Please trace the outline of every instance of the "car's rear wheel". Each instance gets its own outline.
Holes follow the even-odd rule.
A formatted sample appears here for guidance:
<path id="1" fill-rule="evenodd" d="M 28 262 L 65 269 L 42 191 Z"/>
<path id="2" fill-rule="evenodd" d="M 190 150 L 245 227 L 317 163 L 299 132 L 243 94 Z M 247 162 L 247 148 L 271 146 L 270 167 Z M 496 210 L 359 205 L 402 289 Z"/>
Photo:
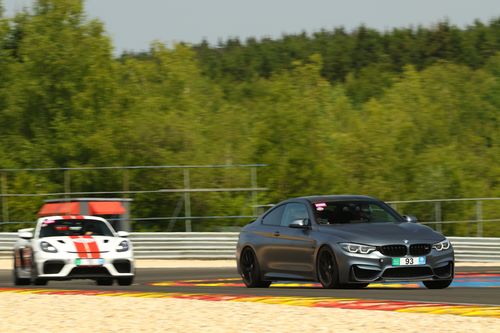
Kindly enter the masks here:
<path id="1" fill-rule="evenodd" d="M 251 248 L 245 248 L 242 253 L 240 259 L 240 267 L 244 284 L 249 288 L 265 288 L 270 287 L 271 281 L 265 281 L 261 279 L 260 274 L 260 268 L 258 263 L 257 258 L 254 252 Z"/>
<path id="2" fill-rule="evenodd" d="M 429 289 L 442 289 L 446 288 L 452 283 L 452 279 L 448 280 L 443 280 L 427 281 L 423 281 L 424 286 Z"/>
<path id="3" fill-rule="evenodd" d="M 13 263 L 14 261 L 13 270 L 13 281 L 14 285 L 29 285 L 31 281 L 30 278 L 23 278 L 19 277 L 18 272 L 18 268 L 16 264 L 16 258 L 14 254 L 14 258 Z"/>
<path id="4" fill-rule="evenodd" d="M 100 278 L 96 280 L 96 284 L 99 285 L 104 286 L 108 286 L 113 284 L 113 279 L 111 278 Z"/>
<path id="5" fill-rule="evenodd" d="M 134 278 L 133 276 L 131 277 L 127 277 L 117 278 L 117 281 L 118 285 L 123 286 L 128 286 L 132 284 L 134 279 Z"/>
<path id="6" fill-rule="evenodd" d="M 318 279 L 324 288 L 332 289 L 341 287 L 339 280 L 338 268 L 333 251 L 329 247 L 325 246 L 319 250 L 317 260 L 317 271 Z"/>

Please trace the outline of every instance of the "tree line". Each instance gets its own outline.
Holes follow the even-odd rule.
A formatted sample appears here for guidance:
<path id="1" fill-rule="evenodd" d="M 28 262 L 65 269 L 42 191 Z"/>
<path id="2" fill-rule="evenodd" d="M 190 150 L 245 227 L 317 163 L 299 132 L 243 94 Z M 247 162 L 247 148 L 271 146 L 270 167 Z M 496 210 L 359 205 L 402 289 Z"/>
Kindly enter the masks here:
<path id="1" fill-rule="evenodd" d="M 221 164 L 265 163 L 269 166 L 259 172 L 259 185 L 270 189 L 259 195 L 259 203 L 273 203 L 292 196 L 347 193 L 373 195 L 385 200 L 398 200 L 500 196 L 500 18 L 486 23 L 477 21 L 462 29 L 446 21 L 427 27 L 400 28 L 382 32 L 363 26 L 351 31 L 341 28 L 308 34 L 286 35 L 276 39 L 230 39 L 213 46 L 204 41 L 197 45 L 152 43 L 149 52 L 114 55 L 112 41 L 101 22 L 87 19 L 82 0 L 37 0 L 31 8 L 10 17 L 0 16 L 0 168 Z M 248 194 L 192 194 L 193 215 L 250 215 L 252 211 Z M 61 172 L 19 172 L 8 174 L 8 193 L 37 193 L 60 192 L 63 181 Z M 71 187 L 80 191 L 120 190 L 124 180 L 120 172 L 86 171 L 71 175 Z M 129 189 L 182 188 L 182 177 L 174 171 L 135 170 L 130 174 Z M 205 170 L 192 175 L 192 187 L 248 187 L 249 174 L 242 171 Z M 179 199 L 173 195 L 134 195 L 133 217 L 171 216 Z M 32 221 L 43 198 L 23 197 L 8 200 L 11 221 Z M 474 206 L 447 204 L 443 209 L 443 218 L 450 220 L 469 220 L 475 215 Z M 423 220 L 433 220 L 433 212 L 430 206 L 402 206 L 404 212 L 416 214 Z M 490 202 L 483 206 L 483 218 L 498 218 L 498 203 Z M 135 230 L 164 230 L 166 224 L 149 222 L 135 225 Z M 215 230 L 222 222 L 194 222 L 194 230 Z M 446 233 L 465 234 L 467 225 L 447 225 Z M 485 230 L 498 236 L 500 228 L 492 222 Z"/>

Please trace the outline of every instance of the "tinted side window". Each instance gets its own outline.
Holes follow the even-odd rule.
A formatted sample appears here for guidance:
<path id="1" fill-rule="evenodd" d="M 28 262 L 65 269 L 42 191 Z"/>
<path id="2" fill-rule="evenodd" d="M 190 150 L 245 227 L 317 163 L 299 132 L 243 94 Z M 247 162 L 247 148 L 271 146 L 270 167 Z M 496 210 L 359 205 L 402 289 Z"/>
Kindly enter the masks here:
<path id="1" fill-rule="evenodd" d="M 289 203 L 291 204 L 287 204 L 281 224 L 283 226 L 289 226 L 289 224 L 293 221 L 301 219 L 309 218 L 307 208 L 304 204 L 296 203 Z"/>
<path id="2" fill-rule="evenodd" d="M 280 225 L 285 205 L 281 205 L 281 206 L 275 208 L 265 215 L 262 221 L 262 224 L 269 225 Z"/>

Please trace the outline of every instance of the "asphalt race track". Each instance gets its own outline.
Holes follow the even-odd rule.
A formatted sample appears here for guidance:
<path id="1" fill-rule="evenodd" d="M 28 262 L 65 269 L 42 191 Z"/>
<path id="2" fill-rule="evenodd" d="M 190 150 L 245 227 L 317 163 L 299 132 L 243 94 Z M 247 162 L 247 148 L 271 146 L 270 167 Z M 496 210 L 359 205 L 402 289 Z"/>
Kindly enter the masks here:
<path id="1" fill-rule="evenodd" d="M 97 286 L 92 280 L 50 281 L 47 286 L 21 286 L 24 288 L 86 290 L 120 290 L 146 292 L 221 294 L 235 295 L 279 296 L 318 297 L 341 298 L 356 298 L 376 300 L 410 301 L 465 304 L 495 305 L 500 307 L 500 267 L 458 267 L 455 282 L 451 287 L 441 290 L 428 290 L 414 283 L 410 284 L 376 284 L 369 288 L 358 290 L 326 290 L 313 283 L 280 283 L 271 288 L 261 289 L 250 289 L 243 287 L 235 269 L 231 268 L 160 268 L 138 269 L 135 282 L 131 287 L 117 286 Z M 0 270 L 0 288 L 13 288 L 10 270 Z"/>

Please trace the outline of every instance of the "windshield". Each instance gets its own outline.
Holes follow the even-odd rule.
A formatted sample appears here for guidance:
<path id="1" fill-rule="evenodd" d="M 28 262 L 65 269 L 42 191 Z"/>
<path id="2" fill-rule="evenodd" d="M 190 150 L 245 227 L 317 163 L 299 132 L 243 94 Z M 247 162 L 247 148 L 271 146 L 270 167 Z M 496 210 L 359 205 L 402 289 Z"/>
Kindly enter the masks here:
<path id="1" fill-rule="evenodd" d="M 344 201 L 340 202 L 319 202 L 313 204 L 316 220 L 320 224 L 338 224 L 361 223 L 401 222 L 400 221 L 399 217 L 387 207 L 376 202 L 350 201 Z"/>
<path id="2" fill-rule="evenodd" d="M 96 220 L 73 219 L 67 220 L 52 220 L 48 219 L 43 221 L 40 228 L 40 238 L 47 237 L 70 236 L 85 236 L 83 235 L 92 236 L 113 236 L 112 232 L 104 222 Z"/>

